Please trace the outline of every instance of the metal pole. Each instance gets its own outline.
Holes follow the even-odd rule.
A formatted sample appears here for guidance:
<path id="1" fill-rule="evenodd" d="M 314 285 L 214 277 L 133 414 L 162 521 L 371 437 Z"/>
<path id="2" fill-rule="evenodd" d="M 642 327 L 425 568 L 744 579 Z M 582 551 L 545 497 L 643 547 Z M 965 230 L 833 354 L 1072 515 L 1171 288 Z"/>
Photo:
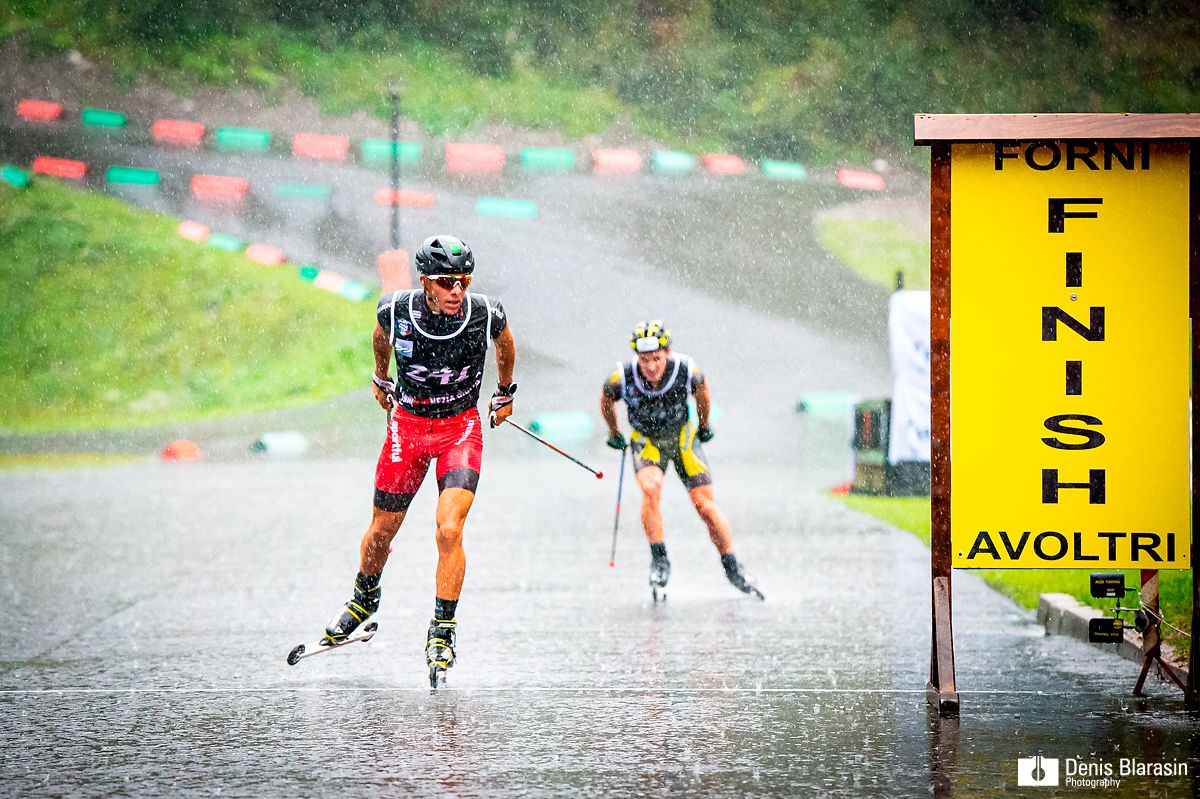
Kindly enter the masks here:
<path id="1" fill-rule="evenodd" d="M 399 90 L 395 84 L 390 84 L 389 89 L 391 108 L 391 188 L 392 192 L 391 213 L 391 247 L 394 251 L 400 247 L 399 191 L 400 185 L 399 118 Z"/>

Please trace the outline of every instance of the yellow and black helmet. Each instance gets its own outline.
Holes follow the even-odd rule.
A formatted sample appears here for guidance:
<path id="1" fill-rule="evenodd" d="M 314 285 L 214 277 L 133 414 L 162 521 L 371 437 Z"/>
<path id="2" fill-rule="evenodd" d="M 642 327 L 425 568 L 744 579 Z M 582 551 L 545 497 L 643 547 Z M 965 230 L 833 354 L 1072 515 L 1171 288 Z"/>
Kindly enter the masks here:
<path id="1" fill-rule="evenodd" d="M 660 320 L 639 322 L 635 327 L 630 337 L 630 347 L 636 352 L 651 352 L 669 347 L 671 343 L 671 335 Z"/>

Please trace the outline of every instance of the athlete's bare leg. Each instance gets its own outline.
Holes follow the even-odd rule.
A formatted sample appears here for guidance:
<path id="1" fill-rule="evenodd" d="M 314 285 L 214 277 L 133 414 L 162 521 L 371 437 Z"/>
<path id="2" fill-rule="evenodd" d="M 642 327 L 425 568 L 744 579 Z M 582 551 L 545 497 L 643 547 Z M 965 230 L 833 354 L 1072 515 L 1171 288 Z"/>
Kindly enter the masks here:
<path id="1" fill-rule="evenodd" d="M 724 555 L 733 551 L 732 537 L 728 520 L 716 505 L 713 486 L 709 484 L 692 488 L 689 493 L 693 504 L 697 512 L 707 527 L 710 538 L 720 554 Z"/>
<path id="2" fill-rule="evenodd" d="M 436 538 L 439 555 L 436 573 L 436 597 L 452 601 L 459 599 L 465 575 L 466 557 L 462 542 L 465 521 L 475 496 L 473 492 L 462 488 L 449 487 L 440 492 L 436 512 Z"/>
<path id="3" fill-rule="evenodd" d="M 373 513 L 371 522 L 361 541 L 360 548 L 360 572 L 366 575 L 377 575 L 381 574 L 387 559 L 390 545 L 405 517 L 405 511 L 391 512 L 373 506 Z"/>
<path id="4" fill-rule="evenodd" d="M 660 505 L 661 495 L 664 478 L 664 472 L 656 466 L 648 465 L 636 471 L 636 477 L 643 496 L 641 511 L 641 520 L 648 542 L 652 544 L 662 543 L 664 539 L 662 515 Z"/>

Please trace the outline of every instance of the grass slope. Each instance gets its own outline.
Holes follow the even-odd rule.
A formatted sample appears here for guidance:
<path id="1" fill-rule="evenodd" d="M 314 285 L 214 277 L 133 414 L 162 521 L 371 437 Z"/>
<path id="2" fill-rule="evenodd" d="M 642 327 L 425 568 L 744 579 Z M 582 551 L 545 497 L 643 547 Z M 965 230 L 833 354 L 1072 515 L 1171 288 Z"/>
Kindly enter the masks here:
<path id="1" fill-rule="evenodd" d="M 359 0 L 204 0 L 182 4 L 157 0 L 18 0 L 0 7 L 0 42 L 15 36 L 35 54 L 75 50 L 106 65 L 127 86 L 143 75 L 183 90 L 197 83 L 259 87 L 269 94 L 294 83 L 338 114 L 360 108 L 383 112 L 388 80 L 404 80 L 403 112 L 437 134 L 488 124 L 557 128 L 573 138 L 592 133 L 615 139 L 630 126 L 667 145 L 821 164 L 847 158 L 862 163 L 879 154 L 924 169 L 928 152 L 912 146 L 912 113 L 1113 112 L 1183 111 L 1196 108 L 1200 62 L 1200 21 L 1190 4 L 1176 0 L 1088 3 L 879 0 L 700 0 L 693 2 L 589 1 L 556 4 L 519 0 Z"/>
<path id="2" fill-rule="evenodd" d="M 369 303 L 352 303 L 301 282 L 292 268 L 257 265 L 236 254 L 221 252 L 176 237 L 171 218 L 130 208 L 111 198 L 67 188 L 52 181 L 39 181 L 21 192 L 0 184 L 0 354 L 0 427 L 11 432 L 126 427 L 280 407 L 322 399 L 359 386 L 371 368 L 369 337 L 374 310 Z"/>
<path id="3" fill-rule="evenodd" d="M 895 289 L 896 272 L 903 272 L 905 287 L 911 289 L 929 289 L 930 247 L 928 241 L 916 241 L 899 221 L 882 218 L 854 220 L 848 219 L 822 218 L 817 221 L 817 238 L 821 245 L 862 277 L 889 290 Z"/>
<path id="4" fill-rule="evenodd" d="M 1055 569 L 1038 570 L 996 569 L 972 570 L 993 587 L 1011 598 L 1022 607 L 1036 609 L 1040 593 L 1062 593 L 1072 595 L 1081 602 L 1109 612 L 1112 606 L 1111 600 L 1097 600 L 1090 597 L 1088 576 L 1091 570 Z M 848 507 L 872 515 L 893 526 L 911 532 L 928 547 L 931 527 L 930 501 L 928 497 L 899 498 L 848 495 L 839 497 Z M 1166 621 L 1190 633 L 1192 609 L 1191 592 L 1191 572 L 1184 570 L 1160 571 L 1160 608 Z M 1164 639 L 1180 653 L 1186 653 L 1190 644 L 1188 638 L 1167 627 L 1163 627 Z M 1138 570 L 1125 570 L 1127 587 L 1141 584 Z M 1132 624 L 1132 617 L 1127 613 L 1126 622 Z"/>

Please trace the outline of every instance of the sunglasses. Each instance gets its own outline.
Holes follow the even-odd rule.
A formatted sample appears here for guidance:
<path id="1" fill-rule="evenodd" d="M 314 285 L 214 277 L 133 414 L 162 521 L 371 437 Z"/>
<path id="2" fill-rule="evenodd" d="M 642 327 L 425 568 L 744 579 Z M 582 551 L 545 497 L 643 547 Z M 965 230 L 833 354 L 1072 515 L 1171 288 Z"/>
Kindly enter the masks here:
<path id="1" fill-rule="evenodd" d="M 447 291 L 451 291 L 457 286 L 461 284 L 464 291 L 469 287 L 472 281 L 472 276 L 462 274 L 458 275 L 445 275 L 428 278 Z"/>

